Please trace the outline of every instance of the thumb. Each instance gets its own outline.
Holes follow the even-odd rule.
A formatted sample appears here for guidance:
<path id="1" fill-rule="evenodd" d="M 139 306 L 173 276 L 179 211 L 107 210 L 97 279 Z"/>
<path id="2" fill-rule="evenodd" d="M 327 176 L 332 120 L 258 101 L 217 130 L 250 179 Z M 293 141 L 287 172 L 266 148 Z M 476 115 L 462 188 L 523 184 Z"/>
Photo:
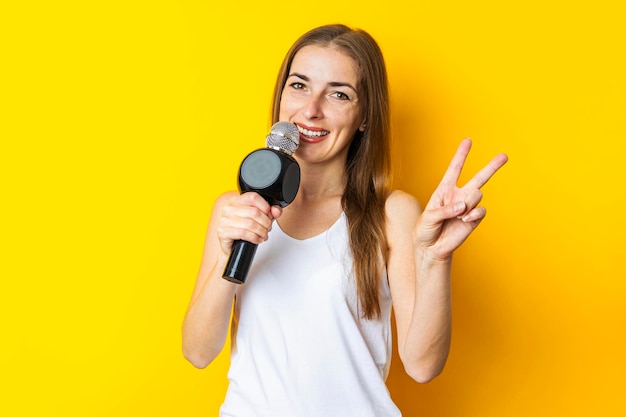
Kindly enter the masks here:
<path id="1" fill-rule="evenodd" d="M 455 218 L 461 216 L 466 210 L 466 203 L 462 201 L 457 202 L 446 205 L 436 208 L 428 210 L 424 212 L 424 217 L 427 217 L 427 222 L 431 224 L 435 224 L 440 223 L 446 220 Z"/>
<path id="2" fill-rule="evenodd" d="M 279 206 L 272 206 L 271 209 L 270 208 L 272 218 L 275 219 L 279 218 L 282 214 L 283 209 Z"/>
<path id="3" fill-rule="evenodd" d="M 466 211 L 466 205 L 463 201 L 425 210 L 421 215 L 416 230 L 416 236 L 425 241 L 434 241 L 440 233 L 445 221 L 459 217 Z"/>

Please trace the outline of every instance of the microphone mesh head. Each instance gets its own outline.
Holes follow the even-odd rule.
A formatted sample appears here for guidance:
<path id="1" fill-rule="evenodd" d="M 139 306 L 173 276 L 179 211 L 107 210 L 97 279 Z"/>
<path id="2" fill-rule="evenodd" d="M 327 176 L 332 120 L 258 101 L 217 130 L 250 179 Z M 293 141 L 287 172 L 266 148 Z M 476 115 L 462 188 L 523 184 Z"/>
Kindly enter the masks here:
<path id="1" fill-rule="evenodd" d="M 278 122 L 273 125 L 270 132 L 266 138 L 266 147 L 278 149 L 290 155 L 299 147 L 299 132 L 297 127 L 295 124 L 287 122 Z"/>

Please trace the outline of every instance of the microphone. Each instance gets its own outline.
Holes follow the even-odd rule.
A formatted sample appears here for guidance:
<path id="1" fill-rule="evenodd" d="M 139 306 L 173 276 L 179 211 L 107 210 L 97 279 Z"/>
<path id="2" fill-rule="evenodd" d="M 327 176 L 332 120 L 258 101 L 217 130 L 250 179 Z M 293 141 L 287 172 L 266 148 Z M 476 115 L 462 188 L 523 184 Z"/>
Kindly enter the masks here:
<path id="1" fill-rule="evenodd" d="M 288 206 L 295 198 L 300 184 L 300 167 L 292 155 L 299 145 L 299 132 L 296 125 L 288 122 L 278 122 L 272 126 L 270 133 L 266 136 L 266 148 L 258 149 L 247 155 L 242 162 L 238 174 L 238 185 L 241 193 L 252 191 L 257 192 L 271 205 Z M 224 279 L 239 284 L 245 283 L 250 267 L 258 245 L 244 240 L 235 240 L 233 244 L 228 262 L 223 274 Z"/>

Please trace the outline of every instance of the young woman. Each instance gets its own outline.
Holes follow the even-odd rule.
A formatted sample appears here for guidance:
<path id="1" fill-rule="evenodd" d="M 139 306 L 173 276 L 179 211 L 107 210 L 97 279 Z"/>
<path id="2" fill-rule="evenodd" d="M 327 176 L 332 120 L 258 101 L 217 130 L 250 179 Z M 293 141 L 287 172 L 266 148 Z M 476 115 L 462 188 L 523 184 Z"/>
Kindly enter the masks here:
<path id="1" fill-rule="evenodd" d="M 365 32 L 338 24 L 314 29 L 297 40 L 288 53 L 279 72 L 273 102 L 273 121 L 290 121 L 299 127 L 301 144 L 294 155 L 301 168 L 301 184 L 295 200 L 285 208 L 272 207 L 256 193 L 226 192 L 217 200 L 212 213 L 199 275 L 183 326 L 183 350 L 187 359 L 197 367 L 205 367 L 221 352 L 230 326 L 232 330 L 230 381 L 221 416 L 335 416 L 383 417 L 400 415 L 385 386 L 391 355 L 391 307 L 395 313 L 399 354 L 407 373 L 418 382 L 428 382 L 442 371 L 448 354 L 451 328 L 450 295 L 451 256 L 485 216 L 480 189 L 508 158 L 499 154 L 463 187 L 456 185 L 471 144 L 463 140 L 441 182 L 423 211 L 412 195 L 389 189 L 389 113 L 387 77 L 383 57 L 377 43 Z M 240 239 L 260 244 L 245 285 L 236 285 L 221 278 L 234 240 Z"/>

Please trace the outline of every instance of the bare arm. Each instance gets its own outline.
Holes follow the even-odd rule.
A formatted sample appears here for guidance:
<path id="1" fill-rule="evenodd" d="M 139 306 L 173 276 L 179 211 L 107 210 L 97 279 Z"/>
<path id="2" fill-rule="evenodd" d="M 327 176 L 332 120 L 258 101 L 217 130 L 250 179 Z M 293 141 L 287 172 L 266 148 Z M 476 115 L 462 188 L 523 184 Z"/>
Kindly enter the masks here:
<path id="1" fill-rule="evenodd" d="M 387 229 L 389 244 L 388 272 L 398 337 L 398 350 L 406 372 L 415 380 L 422 383 L 427 382 L 440 373 L 447 358 L 450 345 L 451 323 L 450 279 L 450 264 L 446 262 L 432 264 L 421 258 L 422 254 L 414 250 L 412 230 L 416 227 L 421 211 L 418 202 L 413 197 L 397 190 L 388 198 L 387 205 L 388 220 Z"/>
<path id="2" fill-rule="evenodd" d="M 387 201 L 387 224 L 389 247 L 388 271 L 398 332 L 398 346 L 401 359 L 408 374 L 418 382 L 428 382 L 443 370 L 450 349 L 451 321 L 450 277 L 452 254 L 467 238 L 486 215 L 486 210 L 478 205 L 482 197 L 480 189 L 507 160 L 506 155 L 498 155 L 463 187 L 458 188 L 456 184 L 471 145 L 467 139 L 461 143 L 449 167 L 423 212 L 414 198 L 402 192 L 394 192 Z"/>
<path id="3" fill-rule="evenodd" d="M 277 207 L 270 207 L 268 203 L 256 193 L 248 193 L 241 195 L 234 192 L 221 195 L 214 205 L 207 233 L 201 265 L 188 309 L 183 324 L 183 355 L 196 367 L 203 368 L 210 364 L 223 348 L 229 328 L 233 299 L 239 286 L 223 279 L 222 274 L 228 260 L 233 241 L 239 239 L 259 244 L 264 241 L 274 219 L 280 216 L 281 210 Z"/>

